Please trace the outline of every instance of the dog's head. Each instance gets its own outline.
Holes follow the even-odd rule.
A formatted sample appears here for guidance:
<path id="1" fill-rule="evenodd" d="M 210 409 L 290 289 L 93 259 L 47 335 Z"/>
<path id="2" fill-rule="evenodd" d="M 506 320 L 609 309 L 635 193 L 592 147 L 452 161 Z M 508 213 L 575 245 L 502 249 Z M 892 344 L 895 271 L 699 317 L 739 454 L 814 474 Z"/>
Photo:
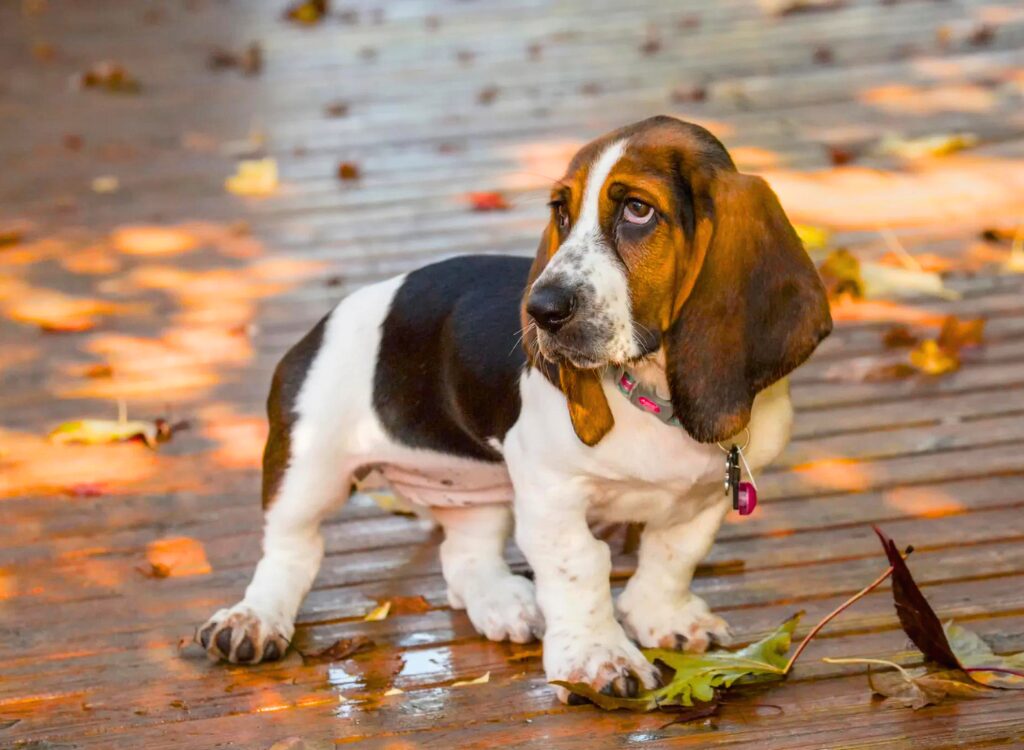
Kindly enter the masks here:
<path id="1" fill-rule="evenodd" d="M 551 192 L 551 218 L 540 244 L 523 303 L 524 340 L 531 362 L 557 366 L 557 382 L 567 396 L 574 429 L 584 444 L 595 445 L 614 424 L 600 381 L 600 374 L 607 365 L 625 365 L 663 350 L 673 408 L 689 435 L 702 442 L 720 441 L 741 431 L 748 421 L 754 395 L 801 364 L 832 328 L 829 306 L 820 278 L 773 192 L 762 179 L 738 173 L 724 146 L 704 128 L 668 117 L 655 117 L 611 133 L 581 148 Z"/>

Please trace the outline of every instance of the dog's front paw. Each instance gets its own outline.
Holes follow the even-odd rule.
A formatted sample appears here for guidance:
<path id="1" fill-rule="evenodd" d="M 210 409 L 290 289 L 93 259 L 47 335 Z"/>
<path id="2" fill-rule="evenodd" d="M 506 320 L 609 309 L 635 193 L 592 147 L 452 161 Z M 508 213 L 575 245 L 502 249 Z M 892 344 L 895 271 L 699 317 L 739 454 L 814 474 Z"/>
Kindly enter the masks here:
<path id="1" fill-rule="evenodd" d="M 250 607 L 240 603 L 229 609 L 221 609 L 195 632 L 195 641 L 205 650 L 211 659 L 243 664 L 252 664 L 280 659 L 284 655 L 294 631 L 293 623 L 275 622 L 274 618 L 262 615 Z"/>
<path id="2" fill-rule="evenodd" d="M 690 593 L 681 597 L 661 596 L 631 596 L 628 587 L 616 604 L 620 620 L 627 633 L 643 647 L 679 650 L 695 653 L 705 652 L 711 645 L 727 645 L 732 638 L 727 622 L 712 613 L 703 599 Z"/>
<path id="3" fill-rule="evenodd" d="M 647 661 L 641 652 L 626 636 L 618 626 L 615 626 L 597 634 L 593 631 L 549 633 L 544 638 L 543 657 L 547 679 L 575 683 L 584 683 L 596 691 L 620 697 L 634 697 L 641 688 L 653 689 L 661 683 L 657 668 Z M 559 685 L 556 689 L 558 698 L 564 703 L 585 702 Z"/>
<path id="4" fill-rule="evenodd" d="M 478 586 L 472 594 L 465 597 L 467 615 L 477 631 L 493 642 L 508 640 L 518 643 L 526 643 L 543 635 L 544 621 L 536 602 L 534 584 L 526 578 L 516 575 L 507 575 L 488 582 L 486 586 Z"/>

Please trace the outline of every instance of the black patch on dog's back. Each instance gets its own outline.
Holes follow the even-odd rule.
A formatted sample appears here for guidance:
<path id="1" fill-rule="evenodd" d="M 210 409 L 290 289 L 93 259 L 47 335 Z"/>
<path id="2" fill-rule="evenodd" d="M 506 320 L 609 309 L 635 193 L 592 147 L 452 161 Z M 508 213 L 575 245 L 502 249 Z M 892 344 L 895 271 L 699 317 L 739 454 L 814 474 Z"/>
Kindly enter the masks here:
<path id="1" fill-rule="evenodd" d="M 527 283 L 531 259 L 511 256 L 464 256 L 436 263 L 409 274 L 396 294 L 382 328 L 374 381 L 373 405 L 390 437 L 403 444 L 482 460 L 500 461 L 502 456 L 485 441 L 492 436 L 501 439 L 519 416 L 520 402 L 518 382 L 526 360 L 519 339 L 521 327 L 519 315 L 520 302 Z"/>

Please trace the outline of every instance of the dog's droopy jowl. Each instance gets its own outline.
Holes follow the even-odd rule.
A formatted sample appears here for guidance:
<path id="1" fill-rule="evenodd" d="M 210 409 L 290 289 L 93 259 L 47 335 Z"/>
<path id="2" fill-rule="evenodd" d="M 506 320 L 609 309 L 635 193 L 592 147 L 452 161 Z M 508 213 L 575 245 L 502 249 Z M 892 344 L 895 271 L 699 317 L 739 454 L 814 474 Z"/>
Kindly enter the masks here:
<path id="1" fill-rule="evenodd" d="M 439 552 L 451 606 L 465 609 L 475 628 L 489 639 L 523 642 L 542 637 L 546 676 L 626 696 L 658 679 L 639 647 L 701 649 L 728 638 L 728 626 L 689 590 L 695 566 L 707 553 L 730 503 L 722 488 L 724 457 L 718 442 L 746 442 L 745 459 L 755 472 L 779 455 L 789 438 L 792 413 L 785 376 L 804 361 L 832 328 L 828 305 L 819 277 L 774 195 L 762 179 L 738 173 L 723 145 L 702 127 L 659 116 L 615 131 L 582 148 L 551 192 L 551 215 L 534 260 L 497 255 L 453 258 L 357 291 L 337 305 L 279 364 L 269 398 L 270 433 L 264 456 L 264 552 L 241 602 L 214 615 L 195 635 L 211 657 L 251 664 L 282 657 L 292 639 L 297 612 L 317 573 L 324 552 L 319 523 L 349 497 L 354 481 L 372 471 L 406 499 L 427 507 L 446 534 Z M 615 602 L 610 594 L 610 549 L 590 533 L 590 521 L 644 522 L 637 571 Z M 623 370 L 672 409 L 674 420 L 656 419 L 620 393 L 615 374 Z M 515 538 L 535 574 L 534 583 L 511 572 L 502 554 L 515 517 Z"/>

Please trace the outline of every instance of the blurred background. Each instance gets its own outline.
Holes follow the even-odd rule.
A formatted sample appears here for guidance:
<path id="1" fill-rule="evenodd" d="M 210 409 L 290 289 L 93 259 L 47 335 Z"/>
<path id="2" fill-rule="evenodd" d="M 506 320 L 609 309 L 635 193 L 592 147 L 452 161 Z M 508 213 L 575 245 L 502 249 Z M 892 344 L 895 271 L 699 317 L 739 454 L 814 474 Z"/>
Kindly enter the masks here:
<path id="1" fill-rule="evenodd" d="M 766 493 L 792 501 L 726 532 L 711 562 L 749 572 L 818 561 L 800 578 L 709 577 L 704 585 L 750 607 L 807 595 L 826 608 L 837 571 L 875 571 L 876 542 L 849 525 L 873 519 L 906 523 L 940 550 L 1005 534 L 957 560 L 980 576 L 1020 574 L 1020 414 L 1024 412 L 1024 235 L 1024 5 L 962 0 L 567 1 L 1 0 L 0 5 L 0 495 L 5 521 L 0 527 L 0 639 L 10 677 L 0 711 L 14 737 L 83 740 L 100 726 L 152 740 L 165 722 L 201 717 L 226 720 L 233 713 L 296 709 L 295 727 L 329 709 L 353 719 L 359 710 L 320 703 L 324 690 L 374 692 L 394 678 L 434 723 L 474 704 L 470 696 L 449 703 L 431 687 L 459 674 L 472 679 L 495 664 L 495 683 L 523 672 L 522 710 L 552 709 L 537 661 L 505 664 L 499 646 L 474 642 L 465 622 L 447 609 L 434 564 L 430 529 L 357 501 L 331 529 L 328 562 L 303 616 L 302 636 L 323 646 L 354 622 L 392 644 L 384 683 L 352 665 L 332 676 L 253 671 L 211 672 L 201 659 L 179 659 L 177 639 L 240 593 L 258 553 L 258 469 L 265 429 L 262 407 L 274 363 L 337 299 L 355 287 L 455 253 L 533 253 L 547 215 L 547 190 L 579 146 L 611 129 L 659 113 L 704 124 L 728 146 L 741 170 L 761 174 L 772 184 L 829 284 L 838 331 L 794 379 L 799 432 Z M 423 596 L 426 608 L 390 624 L 360 622 L 365 610 L 397 594 Z M 1006 580 L 971 606 L 1014 611 Z M 779 619 L 739 613 L 731 619 L 751 638 Z M 351 732 L 396 722 L 418 732 L 429 725 L 385 713 Z M 148 688 L 125 703 L 114 699 L 126 679 Z M 808 497 L 848 496 L 825 511 Z M 197 722 L 183 722 L 181 738 L 203 736 Z M 239 687 L 236 697 L 224 696 L 224 673 Z M 795 534 L 786 552 L 769 540 Z M 977 725 L 953 727 L 976 737 Z"/>

